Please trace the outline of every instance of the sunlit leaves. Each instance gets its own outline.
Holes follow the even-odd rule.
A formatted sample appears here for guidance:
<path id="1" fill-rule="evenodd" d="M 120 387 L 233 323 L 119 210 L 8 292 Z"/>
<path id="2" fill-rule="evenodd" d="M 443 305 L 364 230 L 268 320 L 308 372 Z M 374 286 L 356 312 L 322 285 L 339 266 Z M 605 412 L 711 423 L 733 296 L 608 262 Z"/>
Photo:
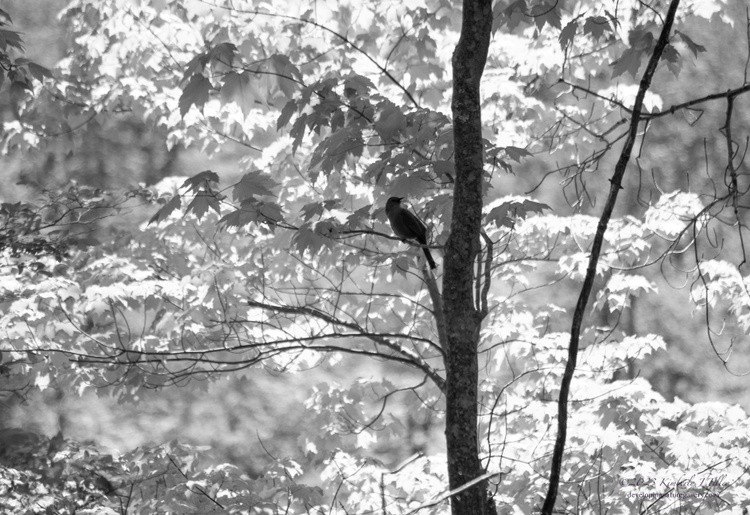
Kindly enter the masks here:
<path id="1" fill-rule="evenodd" d="M 642 293 L 655 292 L 656 288 L 646 277 L 639 275 L 628 275 L 620 273 L 614 273 L 609 279 L 605 287 L 597 293 L 596 300 L 594 304 L 595 308 L 600 309 L 606 307 L 611 311 L 621 311 L 631 306 L 631 298 L 636 297 Z"/>
<path id="2" fill-rule="evenodd" d="M 661 196 L 657 202 L 646 211 L 644 219 L 644 223 L 647 228 L 664 238 L 673 239 L 682 233 L 691 221 L 695 219 L 704 207 L 699 197 L 692 193 L 674 191 Z M 697 220 L 700 225 L 704 220 Z"/>
<path id="3" fill-rule="evenodd" d="M 318 145 L 311 158 L 311 169 L 320 168 L 323 172 L 328 173 L 334 170 L 340 170 L 350 159 L 358 157 L 362 155 L 364 144 L 362 133 L 358 128 L 349 128 L 337 131 Z M 313 172 L 312 177 L 314 181 L 317 174 Z"/>
<path id="4" fill-rule="evenodd" d="M 43 388 L 50 377 L 70 384 L 107 386 L 135 396 L 142 386 L 162 387 L 175 377 L 206 376 L 230 368 L 312 366 L 340 351 L 388 359 L 405 346 L 442 373 L 430 303 L 419 282 L 420 249 L 389 239 L 382 204 L 389 194 L 410 195 L 433 232 L 436 248 L 443 244 L 452 212 L 451 185 L 455 177 L 453 138 L 446 76 L 458 5 L 445 3 L 416 11 L 411 6 L 347 5 L 314 16 L 347 36 L 345 40 L 312 24 L 312 14 L 278 13 L 232 11 L 224 18 L 188 14 L 189 4 L 169 3 L 161 12 L 133 5 L 135 16 L 120 11 L 115 1 L 88 4 L 89 15 L 69 13 L 81 30 L 67 71 L 91 70 L 97 81 L 83 100 L 94 115 L 128 107 L 170 132 L 170 142 L 208 151 L 243 144 L 241 156 L 232 155 L 232 193 L 218 188 L 219 175 L 208 170 L 174 183 L 174 192 L 160 196 L 150 225 L 108 247 L 87 265 L 56 270 L 45 284 L 11 252 L 12 271 L 22 279 L 2 281 L 4 309 L 12 305 L 15 313 L 1 322 L 16 359 L 31 343 L 50 346 L 49 357 L 29 359 L 27 379 Z M 553 216 L 538 198 L 489 198 L 482 224 L 496 252 L 485 268 L 493 280 L 487 299 L 493 319 L 482 333 L 479 345 L 499 374 L 487 374 L 480 431 L 486 455 L 514 460 L 502 478 L 509 503 L 534 509 L 542 483 L 558 388 L 569 336 L 560 322 L 569 305 L 549 306 L 549 284 L 575 287 L 586 269 L 598 220 L 587 215 Z M 530 169 L 525 159 L 557 146 L 544 140 L 550 134 L 566 134 L 581 119 L 585 126 L 558 147 L 578 165 L 590 141 L 616 137 L 609 124 L 626 110 L 614 109 L 601 73 L 615 56 L 613 75 L 637 74 L 652 48 L 656 16 L 645 8 L 607 13 L 600 5 L 496 1 L 496 27 L 504 45 L 494 45 L 486 74 L 497 94 L 485 100 L 486 167 L 489 196 L 507 191 L 499 170 Z M 643 472 L 655 463 L 641 441 L 663 437 L 667 448 L 687 438 L 669 438 L 660 421 L 680 411 L 641 382 L 613 385 L 612 372 L 663 346 L 659 338 L 608 337 L 612 327 L 594 327 L 584 335 L 585 349 L 575 387 L 567 469 L 585 471 L 595 457 L 613 467 L 596 475 L 613 486 L 621 464 Z M 629 270 L 643 265 L 682 234 L 703 208 L 696 199 L 669 194 L 648 210 L 644 219 L 624 217 L 611 220 L 597 272 L 598 306 L 617 312 L 628 309 L 634 295 L 653 291 L 650 280 Z M 327 448 L 325 479 L 347 482 L 336 498 L 349 512 L 409 510 L 422 494 L 444 492 L 443 477 L 423 460 L 407 474 L 391 474 L 357 456 Z M 254 507 L 250 492 L 277 492 L 303 470 L 291 461 L 279 465 L 273 480 L 252 491 L 228 466 L 199 470 L 186 461 L 180 471 L 192 474 L 187 488 L 207 488 L 226 506 Z M 383 437 L 366 428 L 365 387 L 320 388 L 313 407 L 352 434 L 355 445 L 369 447 Z M 743 276 L 710 261 L 702 270 L 709 303 L 724 297 L 742 299 Z M 669 67 L 676 71 L 686 50 L 697 56 L 704 48 L 680 33 L 663 55 Z M 604 99 L 575 89 L 575 105 L 554 84 L 561 75 L 588 85 Z M 30 65 L 9 79 L 25 92 L 48 74 Z M 207 511 L 182 491 L 169 490 L 175 501 L 165 511 Z M 381 487 L 404 501 L 404 506 L 382 508 Z M 105 361 L 86 368 L 62 351 Z M 298 488 L 310 505 L 319 502 L 319 490 Z M 97 211 L 90 209 L 69 222 L 86 223 Z M 626 89 L 612 90 L 612 97 L 627 104 Z M 731 313 L 747 318 L 747 307 L 738 303 Z M 414 92 L 415 102 L 404 102 L 402 86 Z M 440 401 L 433 388 L 432 412 L 441 413 Z M 136 461 L 162 463 L 146 451 Z M 393 388 L 374 388 L 378 397 L 388 398 Z M 574 177 L 593 177 L 583 164 Z M 248 298 L 272 307 L 248 307 Z M 504 466 L 492 457 L 487 469 Z M 597 511 L 634 508 L 622 504 Z M 545 132 L 558 119 L 560 131 Z M 137 198 L 152 203 L 156 194 Z"/>

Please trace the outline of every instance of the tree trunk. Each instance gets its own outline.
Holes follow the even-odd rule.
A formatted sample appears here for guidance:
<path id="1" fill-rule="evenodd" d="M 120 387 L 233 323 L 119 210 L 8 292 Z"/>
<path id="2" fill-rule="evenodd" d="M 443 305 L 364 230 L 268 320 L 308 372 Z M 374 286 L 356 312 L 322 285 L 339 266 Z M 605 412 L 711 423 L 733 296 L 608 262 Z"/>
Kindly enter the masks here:
<path id="1" fill-rule="evenodd" d="M 483 147 L 479 85 L 487 57 L 492 25 L 491 0 L 464 0 L 461 35 L 453 56 L 453 94 L 452 105 L 456 174 L 454 188 L 453 211 L 449 237 L 446 246 L 444 264 L 443 297 L 447 336 L 445 354 L 446 376 L 446 435 L 450 490 L 456 489 L 482 474 L 477 434 L 478 376 L 477 350 L 481 317 L 474 303 L 472 286 L 474 282 L 473 264 L 479 245 L 482 210 Z M 451 503 L 453 515 L 482 515 L 496 513 L 494 502 L 487 496 L 486 481 L 455 495 Z"/>

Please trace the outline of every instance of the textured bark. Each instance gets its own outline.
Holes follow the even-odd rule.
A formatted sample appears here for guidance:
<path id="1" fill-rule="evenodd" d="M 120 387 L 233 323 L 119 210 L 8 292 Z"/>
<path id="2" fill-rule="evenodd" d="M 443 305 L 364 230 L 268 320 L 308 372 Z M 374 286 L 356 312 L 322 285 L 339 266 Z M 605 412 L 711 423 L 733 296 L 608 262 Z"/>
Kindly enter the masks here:
<path id="1" fill-rule="evenodd" d="M 604 235 L 616 203 L 623 179 L 637 136 L 645 94 L 649 87 L 664 49 L 669 41 L 669 36 L 679 2 L 679 0 L 672 0 L 670 4 L 661 32 L 640 83 L 632 112 L 628 135 L 614 170 L 608 197 L 599 220 L 585 276 L 573 316 L 566 368 L 562 378 L 558 404 L 558 431 L 552 458 L 549 487 L 542 509 L 542 515 L 552 515 L 560 482 L 560 473 L 567 433 L 568 401 L 570 386 L 575 372 L 581 331 L 586 307 L 588 303 L 596 274 L 596 270 L 604 240 Z"/>
<path id="2" fill-rule="evenodd" d="M 452 220 L 444 258 L 443 301 L 447 338 L 445 353 L 446 375 L 446 435 L 450 490 L 456 489 L 484 473 L 480 462 L 477 434 L 478 375 L 477 350 L 481 317 L 473 298 L 474 271 L 473 265 L 479 245 L 482 205 L 483 149 L 479 85 L 487 57 L 492 25 L 491 0 L 464 0 L 461 35 L 453 56 L 453 92 L 452 107 L 455 150 L 455 178 Z M 453 515 L 479 515 L 495 513 L 494 503 L 488 498 L 485 481 L 474 487 L 461 491 L 450 500 Z"/>

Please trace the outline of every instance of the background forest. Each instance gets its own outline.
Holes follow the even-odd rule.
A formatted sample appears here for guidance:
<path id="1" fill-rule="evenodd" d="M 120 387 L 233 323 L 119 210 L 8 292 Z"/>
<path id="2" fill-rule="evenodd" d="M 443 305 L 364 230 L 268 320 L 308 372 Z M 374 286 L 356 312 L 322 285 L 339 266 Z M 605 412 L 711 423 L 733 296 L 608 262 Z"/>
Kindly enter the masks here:
<path id="1" fill-rule="evenodd" d="M 1 28 L 22 32 L 23 50 L 4 32 L 4 51 L 30 60 L 28 91 L 12 91 L 10 74 L 0 93 L 4 129 L 0 195 L 3 207 L 3 368 L 0 410 L 5 493 L 22 479 L 7 471 L 24 469 L 42 485 L 14 496 L 5 509 L 58 513 L 165 511 L 303 513 L 447 513 L 443 397 L 429 382 L 443 371 L 434 361 L 429 282 L 419 269 L 417 248 L 377 236 L 390 233 L 382 209 L 389 194 L 407 197 L 429 225 L 436 247 L 445 245 L 450 219 L 453 150 L 449 146 L 450 56 L 458 39 L 456 8 L 437 1 L 397 7 L 342 2 L 297 6 L 285 15 L 321 21 L 299 27 L 254 14 L 281 10 L 273 3 L 225 9 L 202 2 L 42 2 L 5 1 L 1 7 L 13 20 Z M 745 153 L 750 132 L 750 99 L 736 95 L 729 130 L 726 99 L 674 110 L 669 117 L 647 119 L 614 211 L 615 225 L 585 324 L 582 384 L 596 400 L 571 414 L 571 423 L 619 429 L 614 441 L 574 440 L 569 475 L 586 487 L 563 495 L 560 511 L 600 513 L 618 505 L 622 512 L 729 511 L 750 503 L 747 456 L 733 454 L 750 437 L 746 282 L 732 283 L 735 271 L 744 275 Z M 546 487 L 547 454 L 541 451 L 554 437 L 554 414 L 571 318 L 585 270 L 585 259 L 608 188 L 621 140 L 608 137 L 626 126 L 640 77 L 667 10 L 665 1 L 619 6 L 605 2 L 525 3 L 496 2 L 493 38 L 482 85 L 485 146 L 485 221 L 495 252 L 484 265 L 491 304 L 482 331 L 480 403 L 489 415 L 479 423 L 486 471 L 508 474 L 493 484 L 499 513 L 530 513 L 538 509 Z M 244 302 L 271 305 L 238 290 L 252 278 L 283 291 L 275 299 L 301 299 L 305 309 L 334 290 L 370 332 L 415 334 L 416 368 L 356 347 L 359 356 L 332 345 L 332 351 L 260 354 L 237 367 L 208 361 L 166 373 L 145 359 L 165 333 L 192 332 L 222 346 L 259 337 L 232 324 L 253 312 L 231 307 Z M 683 2 L 674 35 L 644 101 L 645 113 L 663 112 L 684 102 L 748 85 L 750 19 L 744 2 Z M 730 496 L 691 504 L 626 496 L 636 481 L 693 476 L 715 461 L 736 463 Z M 64 218 L 73 199 L 82 211 L 46 240 L 52 250 L 35 254 L 12 251 L 10 243 L 26 202 Z M 291 340 L 317 340 L 327 330 L 318 312 L 296 312 L 262 321 Z M 591 479 L 625 475 L 580 472 L 596 460 L 607 461 L 605 446 L 621 450 L 621 469 L 638 473 L 604 488 L 610 501 L 595 500 Z M 378 297 L 361 308 L 343 293 L 355 284 L 364 296 L 371 283 L 389 286 L 404 301 Z M 47 290 L 70 310 L 38 306 L 21 315 L 16 303 L 30 289 L 42 297 Z M 99 355 L 75 334 L 113 338 L 123 352 Z M 191 294 L 138 292 L 153 279 L 188 284 Z M 726 208 L 700 211 L 723 193 L 728 175 L 739 181 Z M 542 460 L 524 463 L 516 447 L 538 436 Z M 350 116 L 352 110 L 370 119 L 386 152 Z M 47 339 L 68 350 L 47 353 L 18 345 Z M 123 491 L 125 470 L 138 477 L 139 496 Z M 81 317 L 46 334 L 38 311 L 59 324 Z M 21 317 L 35 326 L 23 337 L 14 333 Z M 69 355 L 79 347 L 92 363 L 86 367 Z M 233 506 L 223 501 L 226 490 L 242 493 Z M 347 239 L 350 227 L 365 233 L 366 240 Z M 596 355 L 598 343 L 612 345 L 612 354 Z M 174 473 L 163 473 L 163 463 L 176 463 Z M 727 165 L 727 139 L 736 145 Z"/>

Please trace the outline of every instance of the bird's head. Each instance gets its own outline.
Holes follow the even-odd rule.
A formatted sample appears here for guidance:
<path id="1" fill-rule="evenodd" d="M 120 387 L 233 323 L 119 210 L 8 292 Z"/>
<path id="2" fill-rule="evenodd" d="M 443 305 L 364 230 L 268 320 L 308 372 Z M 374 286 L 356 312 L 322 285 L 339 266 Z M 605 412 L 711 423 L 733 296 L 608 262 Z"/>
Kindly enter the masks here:
<path id="1" fill-rule="evenodd" d="M 404 197 L 390 197 L 387 201 L 386 206 L 386 210 L 387 212 L 395 208 L 400 206 L 401 201 Z"/>

